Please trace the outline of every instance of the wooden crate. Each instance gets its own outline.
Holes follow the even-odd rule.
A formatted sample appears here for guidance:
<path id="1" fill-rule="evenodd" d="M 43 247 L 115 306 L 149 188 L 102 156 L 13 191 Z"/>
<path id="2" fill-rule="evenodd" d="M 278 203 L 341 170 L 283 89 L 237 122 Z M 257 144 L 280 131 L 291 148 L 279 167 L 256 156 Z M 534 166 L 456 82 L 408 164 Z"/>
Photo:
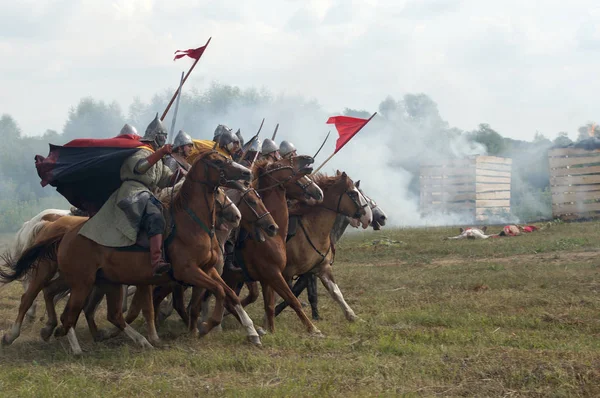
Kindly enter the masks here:
<path id="1" fill-rule="evenodd" d="M 435 213 L 455 213 L 470 217 L 474 221 L 486 221 L 490 216 L 495 215 L 510 214 L 511 177 L 512 159 L 492 156 L 474 156 L 468 158 L 453 160 L 444 160 L 422 163 L 420 169 L 420 195 L 421 213 L 425 215 Z"/>
<path id="2" fill-rule="evenodd" d="M 600 217 L 600 150 L 590 150 L 575 148 L 560 148 L 548 150 L 548 159 L 550 171 L 550 186 L 552 194 L 552 201 L 553 217 L 565 220 L 573 220 Z"/>

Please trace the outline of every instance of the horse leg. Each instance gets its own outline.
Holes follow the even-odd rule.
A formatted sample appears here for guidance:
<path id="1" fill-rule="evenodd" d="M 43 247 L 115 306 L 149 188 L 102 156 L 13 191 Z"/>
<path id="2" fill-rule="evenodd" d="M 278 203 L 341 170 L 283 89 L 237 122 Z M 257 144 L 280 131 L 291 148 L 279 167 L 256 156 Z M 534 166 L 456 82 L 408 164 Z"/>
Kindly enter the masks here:
<path id="1" fill-rule="evenodd" d="M 58 320 L 55 307 L 56 301 L 55 299 L 59 294 L 67 292 L 70 288 L 61 277 L 51 281 L 43 290 L 46 309 L 48 316 L 45 326 L 41 329 L 40 334 L 41 338 L 45 341 L 49 340 L 54 330 L 58 324 Z"/>
<path id="2" fill-rule="evenodd" d="M 14 340 L 18 338 L 20 334 L 22 324 L 27 311 L 29 310 L 35 299 L 44 286 L 54 273 L 56 269 L 45 263 L 40 264 L 29 280 L 28 287 L 21 297 L 18 315 L 10 331 L 9 331 L 3 336 L 1 344 L 5 346 L 12 344 Z"/>
<path id="3" fill-rule="evenodd" d="M 298 297 L 307 286 L 307 280 L 306 275 L 300 275 L 297 280 L 295 284 L 291 286 L 291 290 L 295 297 Z M 276 306 L 275 311 L 275 316 L 279 315 L 284 309 L 288 307 L 289 304 L 285 301 L 283 301 Z M 289 287 L 291 285 L 291 281 L 288 284 Z"/>
<path id="4" fill-rule="evenodd" d="M 319 320 L 320 318 L 318 311 L 318 301 L 317 288 L 316 275 L 312 273 L 307 274 L 308 279 L 307 288 L 307 293 L 309 302 L 311 307 L 312 315 L 313 320 Z"/>
<path id="5" fill-rule="evenodd" d="M 120 285 L 106 285 L 107 319 L 120 330 L 124 332 L 138 345 L 143 348 L 153 348 L 146 338 L 139 333 L 128 324 L 125 321 L 121 310 L 123 290 Z M 136 292 L 140 290 L 139 286 Z"/>
<path id="6" fill-rule="evenodd" d="M 216 302 L 212 315 L 206 322 L 202 322 L 198 333 L 200 337 L 205 335 L 216 326 L 220 324 L 223 316 L 225 293 L 223 287 L 212 279 L 212 278 L 199 268 L 195 266 L 188 266 L 176 273 L 175 278 L 193 286 L 205 288 L 212 292 L 215 296 Z M 192 297 L 190 309 L 190 318 L 188 326 L 192 333 L 196 333 L 199 313 L 198 305 L 200 300 L 200 290 L 197 289 L 192 291 Z"/>
<path id="7" fill-rule="evenodd" d="M 344 312 L 345 316 L 348 321 L 354 321 L 358 318 L 354 312 L 350 307 L 345 301 L 341 292 L 338 286 L 335 282 L 333 276 L 332 271 L 330 266 L 323 268 L 319 274 L 319 278 L 320 278 L 323 284 L 327 289 L 332 297 L 340 306 Z"/>
<path id="8" fill-rule="evenodd" d="M 169 283 L 158 286 L 156 286 L 153 291 L 153 305 L 155 313 L 155 318 L 156 318 L 155 322 L 162 323 L 167 317 L 162 318 L 162 312 L 160 309 L 163 301 L 172 291 L 172 285 Z M 170 315 L 170 311 L 169 311 L 167 316 Z"/>
<path id="9" fill-rule="evenodd" d="M 274 303 L 275 301 L 274 292 L 270 285 L 265 282 L 261 281 L 262 290 L 263 294 L 264 310 L 265 311 L 263 321 L 263 328 L 267 330 L 272 333 L 275 331 L 274 326 Z"/>
<path id="10" fill-rule="evenodd" d="M 217 283 L 223 287 L 226 298 L 225 304 L 232 315 L 234 315 L 240 324 L 245 328 L 247 334 L 247 338 L 253 345 L 261 345 L 260 337 L 254 326 L 253 322 L 244 309 L 237 295 L 234 291 L 220 276 L 215 268 L 211 268 L 208 273 Z"/>
<path id="11" fill-rule="evenodd" d="M 242 307 L 244 307 L 244 308 L 248 305 L 253 303 L 257 300 L 259 295 L 259 291 L 257 282 L 248 282 L 247 281 L 246 286 L 248 290 L 248 294 L 241 302 Z"/>
<path id="12" fill-rule="evenodd" d="M 286 282 L 281 273 L 277 272 L 278 273 L 272 273 L 268 279 L 267 279 L 270 286 L 285 300 L 289 303 L 296 312 L 301 321 L 306 327 L 308 332 L 320 336 L 322 334 L 311 322 L 303 311 L 300 301 L 293 294 Z"/>
<path id="13" fill-rule="evenodd" d="M 55 337 L 64 337 L 66 334 L 74 355 L 81 355 L 82 351 L 77 340 L 74 329 L 80 314 L 85 304 L 86 300 L 94 285 L 94 274 L 92 274 L 90 278 L 82 278 L 70 285 L 71 287 L 71 292 L 66 306 L 61 316 L 61 324 L 54 332 Z"/>
<path id="14" fill-rule="evenodd" d="M 128 285 L 122 285 L 123 292 L 122 311 L 124 313 L 126 313 L 128 309 Z"/>
<path id="15" fill-rule="evenodd" d="M 136 296 L 140 297 L 138 304 L 141 308 L 142 312 L 147 324 L 148 339 L 151 344 L 157 344 L 160 340 L 156 330 L 154 311 L 154 307 L 152 301 L 152 286 L 148 285 L 141 285 L 137 287 Z M 133 307 L 133 301 L 132 303 L 132 309 Z"/>
<path id="16" fill-rule="evenodd" d="M 27 321 L 32 322 L 35 320 L 36 310 L 37 305 L 35 301 L 34 299 L 34 301 L 29 309 L 26 314 L 27 320 Z M 26 277 L 22 282 L 23 290 L 27 292 L 30 283 L 29 278 L 30 277 Z"/>
<path id="17" fill-rule="evenodd" d="M 189 325 L 189 314 L 188 310 L 185 305 L 184 296 L 185 289 L 181 284 L 173 285 L 173 291 L 171 297 L 171 313 L 173 309 L 178 313 L 184 324 Z M 161 314 L 162 312 L 162 305 L 161 307 Z"/>
<path id="18" fill-rule="evenodd" d="M 95 321 L 95 314 L 98 308 L 98 307 L 105 295 L 105 291 L 106 289 L 104 284 L 102 285 L 99 284 L 94 286 L 91 292 L 86 301 L 84 308 L 84 313 L 86 320 L 88 324 L 88 328 L 95 342 L 99 342 L 105 340 L 110 337 L 111 333 L 103 330 L 99 330 Z"/>

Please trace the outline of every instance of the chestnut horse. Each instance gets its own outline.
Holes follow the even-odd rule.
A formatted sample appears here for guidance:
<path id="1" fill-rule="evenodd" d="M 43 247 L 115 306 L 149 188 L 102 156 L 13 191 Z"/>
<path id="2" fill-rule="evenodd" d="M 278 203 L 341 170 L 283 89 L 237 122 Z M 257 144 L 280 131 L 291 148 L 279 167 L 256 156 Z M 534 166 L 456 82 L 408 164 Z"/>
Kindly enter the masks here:
<path id="1" fill-rule="evenodd" d="M 218 185 L 228 180 L 248 179 L 252 177 L 249 170 L 213 150 L 207 150 L 198 156 L 174 200 L 171 213 L 175 227 L 166 250 L 173 268 L 174 279 L 190 285 L 206 288 L 214 294 L 218 302 L 222 303 L 226 295 L 236 304 L 235 308 L 243 323 L 250 341 L 256 344 L 261 344 L 252 322 L 239 303 L 239 298 L 221 279 L 214 267 L 219 255 L 218 243 L 214 235 L 215 210 L 214 193 Z M 48 239 L 28 249 L 13 267 L 15 278 L 31 269 L 36 258 L 49 254 L 59 242 L 57 257 L 60 272 L 71 289 L 71 294 L 61 318 L 62 325 L 55 330 L 55 337 L 61 337 L 67 335 L 74 353 L 81 353 L 73 328 L 96 279 L 97 272 L 102 269 L 102 278 L 115 284 L 107 293 L 107 319 L 142 346 L 151 347 L 147 340 L 124 321 L 120 305 L 122 290 L 118 284 L 153 285 L 168 282 L 168 276 L 154 277 L 149 266 L 149 253 L 124 251 L 102 246 L 78 234 L 83 222 L 62 235 Z M 206 334 L 222 320 L 217 305 L 211 319 L 202 324 L 202 334 Z M 269 216 L 263 221 L 270 224 L 266 229 L 273 235 L 277 233 L 278 227 Z M 146 300 L 152 300 L 149 294 Z"/>
<path id="2" fill-rule="evenodd" d="M 267 246 L 259 246 L 256 241 L 248 239 L 241 250 L 243 264 L 237 264 L 244 268 L 251 279 L 259 281 L 262 287 L 265 311 L 265 328 L 272 332 L 274 331 L 274 294 L 273 290 L 290 304 L 306 327 L 309 333 L 321 335 L 320 331 L 315 327 L 302 310 L 300 303 L 291 291 L 284 277 L 285 267 L 288 262 L 286 252 L 286 242 L 288 219 L 288 212 L 286 194 L 292 199 L 303 199 L 303 192 L 295 189 L 293 184 L 287 183 L 283 179 L 285 174 L 280 165 L 282 160 L 271 164 L 260 163 L 255 166 L 254 174 L 258 177 L 257 184 L 257 189 L 263 192 L 263 200 L 281 229 L 279 235 L 270 239 Z M 345 173 L 328 179 L 326 184 L 317 184 L 322 190 L 325 185 L 329 190 L 329 197 L 335 197 L 335 203 L 330 204 L 327 198 L 327 193 L 324 193 L 323 203 L 315 206 L 331 206 L 339 212 L 345 212 L 358 217 L 367 214 L 366 205 L 359 202 L 359 195 L 351 179 Z M 231 283 L 231 277 L 224 275 L 224 279 Z M 324 177 L 317 176 L 318 179 L 324 180 Z"/>
<path id="3" fill-rule="evenodd" d="M 359 192 L 357 187 L 353 186 L 351 198 L 357 206 L 367 211 L 361 215 L 335 205 L 340 199 L 339 193 L 334 188 L 333 182 L 346 174 L 338 172 L 335 177 L 326 177 L 322 175 L 314 176 L 315 180 L 324 191 L 325 198 L 322 204 L 310 207 L 302 204 L 292 211 L 301 216 L 298 233 L 287 242 L 287 262 L 284 272 L 284 276 L 289 282 L 295 275 L 302 275 L 310 272 L 316 273 L 333 298 L 342 308 L 348 320 L 353 321 L 357 318 L 353 310 L 347 305 L 339 288 L 334 279 L 331 267 L 334 255 L 331 249 L 332 245 L 331 234 L 336 218 L 340 215 L 350 219 L 360 219 L 364 229 L 372 222 L 372 213 L 365 197 Z"/>

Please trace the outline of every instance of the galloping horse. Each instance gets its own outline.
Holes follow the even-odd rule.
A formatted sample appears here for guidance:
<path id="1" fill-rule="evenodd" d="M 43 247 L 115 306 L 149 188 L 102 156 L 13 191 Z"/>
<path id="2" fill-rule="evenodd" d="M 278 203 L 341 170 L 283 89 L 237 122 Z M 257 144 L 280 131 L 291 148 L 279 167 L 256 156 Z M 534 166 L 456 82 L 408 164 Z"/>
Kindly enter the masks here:
<path id="1" fill-rule="evenodd" d="M 311 310 L 313 320 L 319 320 L 318 303 L 316 276 L 314 273 L 309 272 L 299 276 L 292 287 L 292 291 L 297 298 L 306 288 Z M 355 228 L 360 227 L 360 219 L 351 218 L 344 215 L 338 214 L 330 234 L 332 246 L 332 250 L 342 236 L 349 225 Z M 387 218 L 386 214 L 373 199 L 366 195 L 360 187 L 360 180 L 355 183 L 356 187 L 367 202 L 373 214 L 373 218 L 370 226 L 376 231 L 386 224 Z M 284 300 L 276 306 L 275 312 L 275 316 L 279 315 L 288 305 Z"/>
<path id="2" fill-rule="evenodd" d="M 239 303 L 239 298 L 222 280 L 214 268 L 219 256 L 218 243 L 214 235 L 215 210 L 214 193 L 218 185 L 226 180 L 251 179 L 250 171 L 213 150 L 207 150 L 199 155 L 189 172 L 171 207 L 175 227 L 166 249 L 172 265 L 174 279 L 190 285 L 206 288 L 214 294 L 218 303 L 209 321 L 202 324 L 201 335 L 206 334 L 221 321 L 222 315 L 219 310 L 226 295 L 236 304 L 235 308 L 245 327 L 249 340 L 255 344 L 260 344 L 260 339 L 250 319 Z M 154 277 L 149 262 L 149 253 L 124 251 L 102 246 L 78 234 L 84 222 L 64 234 L 50 238 L 28 249 L 12 267 L 14 271 L 12 278 L 16 279 L 28 271 L 39 256 L 49 255 L 59 242 L 57 257 L 60 271 L 71 290 L 71 294 L 61 318 L 62 325 L 55 330 L 55 337 L 68 335 L 73 353 L 81 353 L 73 328 L 96 279 L 96 273 L 101 269 L 103 278 L 115 284 L 155 285 L 167 282 L 168 276 Z M 107 294 L 107 319 L 141 346 L 151 347 L 147 340 L 124 321 L 120 305 L 122 291 L 119 285 L 114 285 Z M 269 234 L 276 235 L 278 226 L 267 215 L 264 222 L 270 222 Z M 148 294 L 147 300 L 152 300 Z"/>
<path id="3" fill-rule="evenodd" d="M 360 219 L 364 229 L 372 222 L 372 213 L 364 197 L 353 184 L 352 187 L 355 195 L 351 197 L 360 208 L 367 210 L 362 217 L 355 211 L 354 213 L 335 205 L 339 199 L 339 193 L 331 189 L 331 182 L 346 175 L 338 171 L 335 177 L 316 176 L 315 180 L 324 191 L 325 197 L 323 204 L 310 207 L 301 205 L 291 211 L 302 216 L 299 222 L 302 233 L 298 233 L 287 242 L 287 262 L 284 274 L 286 280 L 290 280 L 296 275 L 302 275 L 310 272 L 316 273 L 333 298 L 342 308 L 348 320 L 353 321 L 357 318 L 353 310 L 347 305 L 339 288 L 334 279 L 331 267 L 334 257 L 332 250 L 332 239 L 331 234 L 336 218 L 340 215 L 350 219 Z"/>

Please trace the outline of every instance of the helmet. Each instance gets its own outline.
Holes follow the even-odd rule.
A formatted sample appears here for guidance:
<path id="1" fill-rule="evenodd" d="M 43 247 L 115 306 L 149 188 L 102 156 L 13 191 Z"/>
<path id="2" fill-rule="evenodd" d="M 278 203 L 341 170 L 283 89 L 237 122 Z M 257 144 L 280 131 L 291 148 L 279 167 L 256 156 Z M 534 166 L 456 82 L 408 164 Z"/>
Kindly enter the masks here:
<path id="1" fill-rule="evenodd" d="M 274 152 L 278 151 L 279 149 L 276 143 L 272 140 L 267 138 L 263 142 L 261 148 L 261 152 L 260 150 L 261 155 L 267 155 Z"/>
<path id="2" fill-rule="evenodd" d="M 118 136 L 130 134 L 137 135 L 138 135 L 137 129 L 134 127 L 128 124 L 125 124 L 121 130 Z"/>
<path id="3" fill-rule="evenodd" d="M 236 133 L 235 133 L 239 140 L 240 146 L 244 147 L 244 140 L 241 134 L 241 132 L 239 128 Z"/>
<path id="4" fill-rule="evenodd" d="M 280 145 L 279 151 L 281 156 L 284 157 L 296 151 L 296 149 L 294 145 L 290 142 L 286 141 L 282 141 Z"/>
<path id="5" fill-rule="evenodd" d="M 173 149 L 175 149 L 182 146 L 188 145 L 193 143 L 191 136 L 186 133 L 182 130 L 180 130 L 174 140 L 173 145 Z"/>
<path id="6" fill-rule="evenodd" d="M 232 155 L 234 151 L 233 148 L 236 143 L 239 147 L 239 139 L 232 131 L 232 130 L 223 125 L 219 125 L 218 130 L 219 127 L 223 127 L 223 131 L 218 135 L 217 141 L 220 147 L 226 149 Z"/>
<path id="7" fill-rule="evenodd" d="M 167 138 L 167 129 L 159 118 L 157 113 L 154 120 L 150 123 L 146 129 L 145 134 L 139 141 L 146 142 L 151 142 L 155 143 L 158 147 L 162 147 L 165 143 Z"/>
<path id="8" fill-rule="evenodd" d="M 233 130 L 224 125 L 219 124 L 215 130 L 213 140 L 215 142 L 219 142 L 219 138 L 221 134 L 225 131 L 233 132 L 231 131 Z"/>

